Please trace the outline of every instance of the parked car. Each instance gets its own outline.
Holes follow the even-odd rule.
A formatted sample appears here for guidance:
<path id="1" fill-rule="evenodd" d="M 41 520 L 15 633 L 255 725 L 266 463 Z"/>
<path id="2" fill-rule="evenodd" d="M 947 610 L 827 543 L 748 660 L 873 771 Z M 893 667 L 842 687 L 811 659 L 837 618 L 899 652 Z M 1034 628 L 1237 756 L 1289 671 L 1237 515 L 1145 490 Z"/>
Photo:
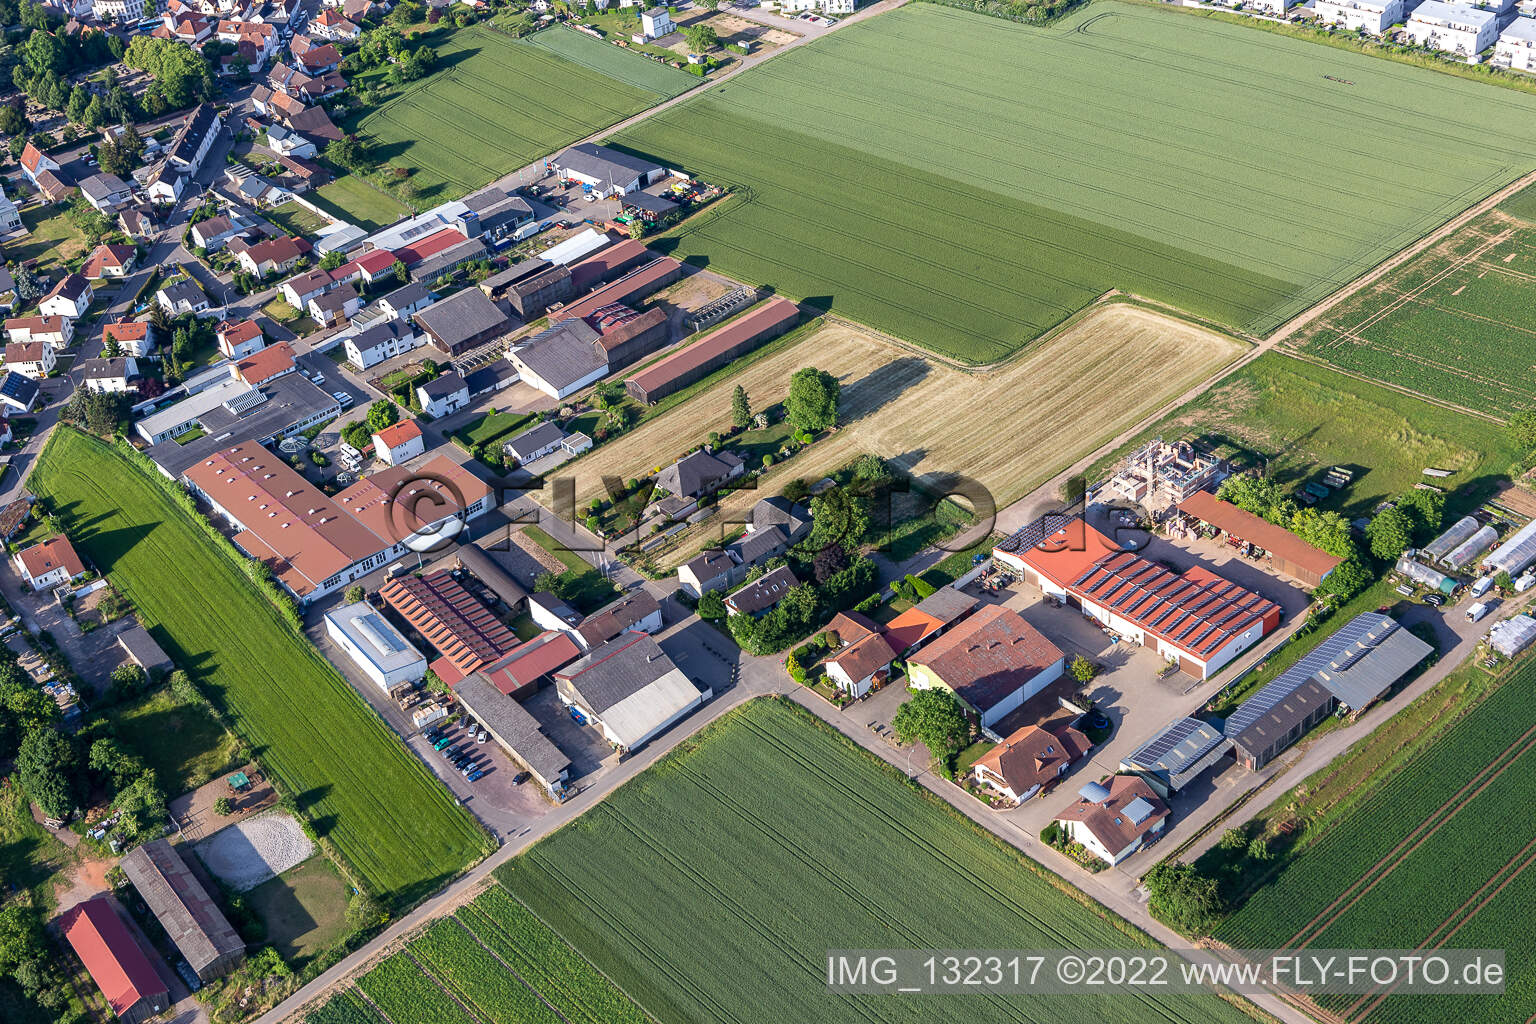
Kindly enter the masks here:
<path id="1" fill-rule="evenodd" d="M 447 736 L 442 736 L 434 742 L 434 750 L 441 751 L 451 743 L 452 743 L 452 738 Z"/>
<path id="2" fill-rule="evenodd" d="M 472 783 L 479 780 L 486 773 L 481 769 L 477 769 L 466 777 L 468 782 Z"/>
<path id="3" fill-rule="evenodd" d="M 1433 592 L 1426 595 L 1425 599 L 1426 603 L 1436 607 L 1444 606 L 1445 600 L 1444 596 L 1437 592 Z"/>
<path id="4" fill-rule="evenodd" d="M 531 773 L 527 771 L 521 771 L 514 776 L 513 781 L 513 785 L 521 785 L 531 777 Z"/>
<path id="5" fill-rule="evenodd" d="M 488 735 L 487 730 L 481 729 L 476 737 L 477 743 L 484 744 L 488 739 Z"/>

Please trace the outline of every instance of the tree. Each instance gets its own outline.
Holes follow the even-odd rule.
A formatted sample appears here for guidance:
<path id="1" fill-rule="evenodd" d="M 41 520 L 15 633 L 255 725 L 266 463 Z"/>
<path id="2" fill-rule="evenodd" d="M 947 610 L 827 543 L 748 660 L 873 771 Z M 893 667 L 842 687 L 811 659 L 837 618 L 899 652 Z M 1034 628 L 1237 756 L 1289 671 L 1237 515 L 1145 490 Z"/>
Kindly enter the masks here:
<path id="1" fill-rule="evenodd" d="M 1502 570 L 1495 575 L 1494 584 L 1501 592 L 1506 594 L 1514 592 L 1514 582 L 1511 576 L 1507 571 Z"/>
<path id="2" fill-rule="evenodd" d="M 343 254 L 337 250 L 332 250 L 321 257 L 319 264 L 319 269 L 330 271 L 336 269 L 342 265 L 344 261 Z"/>
<path id="3" fill-rule="evenodd" d="M 75 756 L 68 743 L 54 728 L 35 729 L 22 740 L 16 759 L 16 778 L 23 792 L 41 807 L 49 817 L 62 818 L 69 814 L 75 803 L 73 773 L 76 767 Z"/>
<path id="4" fill-rule="evenodd" d="M 1386 561 L 1394 561 L 1412 544 L 1414 522 L 1402 508 L 1394 507 L 1385 510 L 1375 516 L 1367 526 L 1365 531 L 1371 552 L 1377 558 Z"/>
<path id="5" fill-rule="evenodd" d="M 697 611 L 699 616 L 706 621 L 717 621 L 726 617 L 727 613 L 720 591 L 712 590 L 705 593 L 698 603 Z"/>
<path id="6" fill-rule="evenodd" d="M 44 283 L 33 270 L 18 262 L 13 272 L 13 282 L 17 293 L 17 297 L 24 305 L 31 305 L 41 298 L 45 292 Z"/>
<path id="7" fill-rule="evenodd" d="M 1205 933 L 1225 909 L 1216 880 L 1202 876 L 1191 864 L 1178 862 L 1170 858 L 1155 865 L 1143 878 L 1149 897 L 1149 908 L 1157 918 L 1191 937 L 1197 937 Z"/>
<path id="8" fill-rule="evenodd" d="M 870 529 L 870 519 L 865 500 L 846 488 L 833 487 L 810 501 L 813 527 L 806 546 L 813 550 L 821 550 L 836 543 L 847 550 L 856 549 L 864 540 Z"/>
<path id="9" fill-rule="evenodd" d="M 841 544 L 834 542 L 819 550 L 813 559 L 813 569 L 816 582 L 822 584 L 848 567 L 849 561 L 845 550 Z"/>
<path id="10" fill-rule="evenodd" d="M 408 269 L 403 260 L 398 259 L 392 264 L 391 269 L 398 283 L 402 285 L 407 284 L 409 279 L 409 274 Z"/>
<path id="11" fill-rule="evenodd" d="M 1345 601 L 1370 585 L 1374 579 L 1374 573 L 1358 558 L 1349 558 L 1333 569 L 1314 591 L 1316 595 L 1333 596 Z"/>
<path id="12" fill-rule="evenodd" d="M 892 723 L 897 736 L 903 743 L 920 742 L 939 760 L 947 763 L 969 740 L 970 726 L 963 705 L 948 691 L 938 687 L 918 691 L 898 709 Z"/>
<path id="13" fill-rule="evenodd" d="M 1445 504 L 1445 494 L 1437 491 L 1413 488 L 1403 494 L 1397 501 L 1398 507 L 1402 509 L 1414 520 L 1414 536 L 1421 542 L 1426 542 L 1439 532 L 1442 524 Z"/>
<path id="14" fill-rule="evenodd" d="M 734 390 L 732 400 L 732 417 L 733 425 L 738 429 L 745 429 L 751 424 L 752 414 L 747 392 L 742 385 L 737 384 Z"/>
<path id="15" fill-rule="evenodd" d="M 1098 669 L 1096 664 L 1084 656 L 1080 654 L 1074 657 L 1070 665 L 1070 671 L 1074 679 L 1080 684 L 1085 684 L 1091 681 L 1097 673 Z"/>
<path id="16" fill-rule="evenodd" d="M 1523 452 L 1529 452 L 1536 448 L 1536 409 L 1528 409 L 1517 412 L 1511 416 L 1508 422 L 1508 430 L 1519 449 Z"/>
<path id="17" fill-rule="evenodd" d="M 786 419 L 796 430 L 814 434 L 835 425 L 840 388 L 837 379 L 827 372 L 811 367 L 805 367 L 792 374 L 786 406 Z"/>
<path id="18" fill-rule="evenodd" d="M 691 52 L 703 54 L 718 44 L 718 34 L 714 27 L 704 24 L 689 25 L 682 29 L 682 34 L 687 42 Z"/>
<path id="19" fill-rule="evenodd" d="M 381 400 L 375 402 L 369 407 L 366 417 L 367 428 L 371 434 L 375 434 L 394 424 L 398 420 L 399 414 L 397 406 L 389 400 Z"/>
<path id="20" fill-rule="evenodd" d="M 30 124 L 20 103 L 0 104 L 0 133 L 14 137 L 25 136 L 30 129 Z"/>
<path id="21" fill-rule="evenodd" d="M 15 754 L 24 737 L 33 731 L 51 726 L 59 719 L 59 708 L 55 701 L 41 689 L 30 684 L 30 680 L 15 663 L 14 659 L 3 663 L 5 671 L 0 679 L 0 759 L 7 759 Z"/>
<path id="22" fill-rule="evenodd" d="M 61 413 L 61 418 L 99 436 L 112 435 L 125 415 L 125 401 L 122 395 L 89 391 L 81 389 L 74 392 L 69 402 Z"/>
<path id="23" fill-rule="evenodd" d="M 233 813 L 235 806 L 233 799 L 229 796 L 220 796 L 215 802 L 214 807 L 215 813 L 221 816 L 228 816 Z"/>
<path id="24" fill-rule="evenodd" d="M 362 585 L 354 584 L 346 589 L 344 596 L 344 601 L 349 604 L 353 604 L 361 602 L 365 600 L 365 591 Z"/>
<path id="25" fill-rule="evenodd" d="M 360 452 L 371 443 L 371 434 L 368 424 L 364 421 L 356 421 L 344 427 L 341 432 L 343 440 L 353 448 Z"/>

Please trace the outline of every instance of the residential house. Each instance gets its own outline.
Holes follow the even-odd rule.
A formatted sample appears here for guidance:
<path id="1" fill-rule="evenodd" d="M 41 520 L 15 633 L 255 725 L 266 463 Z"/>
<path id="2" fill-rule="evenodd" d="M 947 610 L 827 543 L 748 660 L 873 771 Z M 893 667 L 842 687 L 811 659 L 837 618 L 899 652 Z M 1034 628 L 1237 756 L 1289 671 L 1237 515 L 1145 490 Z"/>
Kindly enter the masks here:
<path id="1" fill-rule="evenodd" d="M 264 66 L 275 50 L 278 42 L 278 31 L 276 26 L 247 20 L 219 20 L 215 32 L 215 37 L 223 42 L 235 44 L 241 56 L 245 57 L 250 71 L 257 71 Z"/>
<path id="2" fill-rule="evenodd" d="M 204 249 L 211 252 L 221 249 L 228 240 L 245 230 L 245 226 L 225 215 L 216 215 L 195 223 L 191 229 L 191 237 L 194 247 Z"/>
<path id="3" fill-rule="evenodd" d="M 357 39 L 361 32 L 359 26 L 349 20 L 332 7 L 322 11 L 310 21 L 309 31 L 316 37 L 339 42 L 348 42 Z"/>
<path id="4" fill-rule="evenodd" d="M 0 234 L 6 234 L 20 229 L 24 226 L 20 213 L 13 200 L 6 195 L 3 186 L 0 186 Z"/>
<path id="5" fill-rule="evenodd" d="M 899 614 L 886 625 L 884 635 L 898 656 L 906 656 L 946 631 L 976 608 L 979 601 L 952 587 L 941 587 L 916 605 Z"/>
<path id="6" fill-rule="evenodd" d="M 1065 654 L 1014 611 L 1000 606 L 988 606 L 966 619 L 949 632 L 935 640 L 907 659 L 910 686 L 918 689 L 941 688 L 949 690 L 977 716 L 983 728 L 988 728 L 1064 675 Z"/>
<path id="7" fill-rule="evenodd" d="M 315 143 L 302 135 L 278 124 L 272 124 L 267 127 L 266 136 L 266 145 L 275 152 L 286 156 L 304 158 L 314 158 L 318 151 Z"/>
<path id="8" fill-rule="evenodd" d="M 186 118 L 176 133 L 166 151 L 167 162 L 175 166 L 188 176 L 195 176 L 201 168 L 203 162 L 222 126 L 222 119 L 211 104 L 203 103 L 198 105 Z"/>
<path id="9" fill-rule="evenodd" d="M 351 283 L 343 283 L 321 295 L 311 299 L 306 308 L 310 316 L 323 328 L 335 327 L 346 322 L 361 309 L 363 301 Z"/>
<path id="10" fill-rule="evenodd" d="M 155 167 L 147 179 L 146 190 L 151 201 L 164 205 L 173 204 L 178 201 L 185 187 L 187 176 L 175 165 L 165 159 Z"/>
<path id="11" fill-rule="evenodd" d="M 60 316 L 73 320 L 78 319 L 86 313 L 94 297 L 92 286 L 83 274 L 73 273 L 67 275 L 55 284 L 39 305 L 39 311 L 44 316 Z"/>
<path id="12" fill-rule="evenodd" d="M 1113 867 L 1160 837 L 1170 815 L 1169 809 L 1139 777 L 1117 774 L 1104 782 L 1089 783 L 1081 789 L 1079 799 L 1062 810 L 1054 820 L 1070 839 L 1083 845 L 1091 853 Z"/>
<path id="13" fill-rule="evenodd" d="M 32 377 L 8 368 L 0 377 L 0 407 L 8 412 L 13 411 L 23 413 L 31 412 L 35 406 L 39 391 L 38 383 Z"/>
<path id="14" fill-rule="evenodd" d="M 316 75 L 337 70 L 342 59 L 335 46 L 329 43 L 316 44 L 307 36 L 295 35 L 290 44 L 290 51 L 299 67 L 307 74 Z"/>
<path id="15" fill-rule="evenodd" d="M 895 653 L 883 635 L 879 626 L 858 612 L 839 612 L 825 629 L 836 641 L 836 646 L 823 662 L 828 679 L 839 689 L 855 698 L 862 697 L 876 686 L 884 683 Z"/>
<path id="16" fill-rule="evenodd" d="M 1497 13 L 1465 4 L 1445 2 L 1441 0 L 1424 0 L 1406 21 L 1406 32 L 1415 44 L 1470 59 L 1476 57 L 1495 43 L 1499 34 Z"/>
<path id="17" fill-rule="evenodd" d="M 584 650 L 591 650 L 628 632 L 657 633 L 663 626 L 661 604 L 644 588 L 637 588 L 596 612 L 582 619 L 573 627 L 566 627 Z"/>
<path id="18" fill-rule="evenodd" d="M 51 374 L 56 366 L 56 357 L 53 347 L 41 341 L 11 342 L 5 346 L 5 366 L 7 370 L 39 380 Z"/>
<path id="19" fill-rule="evenodd" d="M 652 41 L 676 31 L 676 27 L 672 21 L 668 9 L 664 7 L 654 7 L 641 12 L 642 42 Z"/>
<path id="20" fill-rule="evenodd" d="M 103 342 L 115 341 L 121 354 L 142 359 L 154 350 L 156 344 L 153 327 L 148 321 L 129 321 L 125 320 L 103 325 Z"/>
<path id="21" fill-rule="evenodd" d="M 238 361 L 263 349 L 266 345 L 264 334 L 259 324 L 253 319 L 246 319 L 239 322 L 221 321 L 216 328 L 216 334 L 219 351 L 228 359 Z"/>
<path id="22" fill-rule="evenodd" d="M 145 240 L 154 233 L 154 224 L 148 213 L 146 208 L 135 208 L 122 211 L 118 217 L 119 228 L 131 239 L 137 242 Z"/>
<path id="23" fill-rule="evenodd" d="M 778 604 L 799 581 L 788 566 L 781 566 L 742 586 L 743 587 L 725 597 L 724 602 L 728 615 L 742 614 L 752 616 L 764 615 Z"/>
<path id="24" fill-rule="evenodd" d="M 678 573 L 681 590 L 697 600 L 709 591 L 723 589 L 730 584 L 732 575 L 737 564 L 725 550 L 711 549 L 701 553 L 680 567 Z"/>
<path id="25" fill-rule="evenodd" d="M 115 1017 L 127 1024 L 139 1024 L 169 1009 L 171 1002 L 167 986 L 160 978 L 144 949 L 114 908 L 114 902 L 109 896 L 101 895 L 76 905 L 62 915 L 57 923 L 59 932 L 71 946 L 98 987 Z"/>
<path id="26" fill-rule="evenodd" d="M 128 204 L 132 197 L 130 185 L 114 174 L 101 172 L 82 179 L 79 184 L 82 194 L 90 205 L 102 212 L 111 213 Z"/>
<path id="27" fill-rule="evenodd" d="M 396 261 L 394 253 L 387 249 L 374 249 L 358 256 L 338 270 L 353 275 L 371 289 L 383 282 L 395 282 L 394 265 Z"/>
<path id="28" fill-rule="evenodd" d="M 470 400 L 470 394 L 465 380 L 459 373 L 450 371 L 417 386 L 417 396 L 424 413 L 436 419 L 449 415 L 467 406 Z"/>
<path id="29" fill-rule="evenodd" d="M 971 773 L 976 782 L 992 790 L 1005 801 L 1015 805 L 1048 792 L 1092 746 L 1087 736 L 1066 721 L 1049 726 L 1027 725 L 1012 733 L 975 762 Z"/>
<path id="30" fill-rule="evenodd" d="M 56 351 L 66 348 L 72 341 L 74 330 L 74 321 L 67 316 L 53 315 L 12 318 L 3 321 L 7 342 L 43 342 Z"/>
<path id="31" fill-rule="evenodd" d="M 69 199 L 75 190 L 75 186 L 52 170 L 45 170 L 38 174 L 36 184 L 43 198 L 50 203 L 58 203 Z"/>
<path id="32" fill-rule="evenodd" d="M 583 143 L 567 149 L 556 156 L 552 162 L 556 173 L 562 178 L 592 186 L 600 198 L 627 193 L 664 179 L 666 172 L 660 165 L 604 146 L 590 143 Z M 659 10 L 662 17 L 666 17 L 666 10 L 657 8 L 649 14 Z"/>
<path id="33" fill-rule="evenodd" d="M 139 374 L 135 359 L 129 355 L 109 358 L 100 357 L 82 361 L 73 369 L 80 373 L 85 390 L 94 393 L 124 393 L 137 388 L 132 382 Z"/>
<path id="34" fill-rule="evenodd" d="M 201 316 L 206 315 L 217 315 L 217 311 L 198 283 L 189 276 L 182 276 L 161 286 L 156 295 L 156 301 L 168 314 L 175 316 L 191 313 Z"/>
<path id="35" fill-rule="evenodd" d="M 39 176 L 45 172 L 56 172 L 62 169 L 60 164 L 44 153 L 33 142 L 28 142 L 24 148 L 20 160 L 23 173 L 34 185 L 40 187 Z"/>
<path id="36" fill-rule="evenodd" d="M 33 591 L 39 591 L 67 583 L 86 574 L 86 568 L 66 537 L 59 535 L 25 548 L 16 554 L 14 561 L 19 575 Z"/>
<path id="37" fill-rule="evenodd" d="M 545 421 L 518 434 L 503 444 L 504 454 L 521 466 L 527 465 L 560 449 L 565 434 L 554 421 Z"/>
<path id="38" fill-rule="evenodd" d="M 178 848 L 162 837 L 140 845 L 123 857 L 120 867 L 147 907 L 198 979 L 205 983 L 229 973 L 245 959 L 245 942 L 231 925 L 213 898 L 193 873 Z"/>
<path id="39" fill-rule="evenodd" d="M 1536 18 L 1518 17 L 1499 36 L 1492 61 L 1493 65 L 1526 72 L 1536 71 Z"/>
<path id="40" fill-rule="evenodd" d="M 656 487 L 653 493 L 657 499 L 671 497 L 680 499 L 680 506 L 674 510 L 670 508 L 657 510 L 676 518 L 689 513 L 695 508 L 699 499 L 743 475 L 746 467 L 741 459 L 729 451 L 714 452 L 705 447 L 687 455 L 661 470 L 656 476 Z"/>
<path id="41" fill-rule="evenodd" d="M 389 358 L 417 348 L 426 343 L 426 336 L 417 333 L 405 319 L 393 319 L 367 328 L 346 338 L 343 342 L 348 362 L 360 369 L 367 369 Z"/>
<path id="42" fill-rule="evenodd" d="M 404 317 L 429 307 L 434 301 L 432 294 L 422 284 L 412 282 L 389 292 L 377 300 L 375 304 L 377 308 L 395 317 Z"/>
<path id="43" fill-rule="evenodd" d="M 415 420 L 404 420 L 373 434 L 374 453 L 376 458 L 388 465 L 398 466 L 425 452 L 424 434 Z"/>
<path id="44" fill-rule="evenodd" d="M 111 244 L 98 245 L 89 256 L 81 272 L 87 281 L 122 278 L 132 270 L 137 256 L 137 250 L 133 245 Z"/>
<path id="45" fill-rule="evenodd" d="M 257 386 L 272 380 L 298 371 L 294 349 L 289 342 L 283 341 L 261 349 L 235 362 L 234 374 L 249 385 Z"/>

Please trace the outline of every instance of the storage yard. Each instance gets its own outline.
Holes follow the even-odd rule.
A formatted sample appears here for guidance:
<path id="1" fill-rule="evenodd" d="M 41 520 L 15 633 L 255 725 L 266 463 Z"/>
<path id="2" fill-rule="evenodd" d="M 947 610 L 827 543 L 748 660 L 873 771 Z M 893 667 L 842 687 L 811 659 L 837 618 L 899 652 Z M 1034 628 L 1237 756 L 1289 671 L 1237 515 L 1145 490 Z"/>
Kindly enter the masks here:
<path id="1" fill-rule="evenodd" d="M 666 463 L 730 423 L 732 389 L 740 382 L 758 411 L 784 399 L 792 372 L 813 365 L 841 379 L 840 430 L 769 472 L 759 485 L 770 493 L 797 476 L 812 481 L 868 452 L 892 459 L 917 475 L 962 471 L 988 487 L 1001 507 L 1049 478 L 1061 465 L 1086 453 L 1239 355 L 1244 346 L 1229 338 L 1131 305 L 1113 304 L 1096 310 L 1037 348 L 989 373 L 967 372 L 922 358 L 912 351 L 845 325 L 831 324 L 762 359 L 574 463 L 578 508 L 602 492 L 601 476 L 631 477 Z M 761 493 L 745 491 L 722 500 L 722 510 L 745 509 Z M 1062 432 L 1062 424 L 1091 422 L 1093 427 Z"/>
<path id="2" fill-rule="evenodd" d="M 1536 342 L 1536 329 L 1529 317 L 1536 293 L 1536 196 L 1529 188 L 1367 287 L 1289 341 L 1305 354 L 1360 374 L 1499 417 L 1536 405 L 1536 366 L 1512 352 Z"/>
<path id="3" fill-rule="evenodd" d="M 988 363 L 1014 351 L 1111 288 L 1122 288 L 1254 333 L 1264 332 L 1532 167 L 1526 140 L 1536 131 L 1536 98 L 1221 22 L 1098 3 L 1043 31 L 917 3 L 840 30 L 617 134 L 616 142 L 739 191 L 721 209 L 681 228 L 675 255 L 708 257 L 717 270 L 816 304 L 967 362 Z M 815 110 L 815 117 L 786 118 L 791 110 Z"/>

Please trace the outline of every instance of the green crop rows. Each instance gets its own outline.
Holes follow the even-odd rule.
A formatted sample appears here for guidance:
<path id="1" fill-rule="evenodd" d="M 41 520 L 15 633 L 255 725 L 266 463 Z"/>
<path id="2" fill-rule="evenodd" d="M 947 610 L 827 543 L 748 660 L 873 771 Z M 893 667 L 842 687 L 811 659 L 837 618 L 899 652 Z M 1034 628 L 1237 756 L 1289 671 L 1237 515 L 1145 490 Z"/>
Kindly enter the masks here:
<path id="1" fill-rule="evenodd" d="M 1436 744 L 1383 785 L 1378 792 L 1338 822 L 1217 928 L 1216 937 L 1236 947 L 1265 948 L 1291 945 L 1294 936 L 1316 948 L 1378 948 L 1440 943 L 1466 948 L 1505 947 L 1517 942 L 1526 954 L 1505 953 L 1512 986 L 1500 999 L 1436 997 L 1442 1011 L 1427 1015 L 1421 997 L 1389 999 L 1367 1017 L 1373 1021 L 1457 1020 L 1461 1024 L 1484 1024 L 1529 1018 L 1536 1009 L 1536 970 L 1530 957 L 1536 946 L 1527 927 L 1536 877 L 1528 845 L 1536 836 L 1529 814 L 1511 811 L 1536 805 L 1536 735 L 1527 735 L 1536 716 L 1536 663 L 1528 663 Z M 1325 1007 L 1342 1012 L 1354 1003 L 1355 997 L 1325 999 Z M 1329 909 L 1346 892 L 1349 899 Z"/>
<path id="2" fill-rule="evenodd" d="M 815 302 L 948 355 L 978 363 L 1004 357 L 1110 288 L 1133 291 L 1239 328 L 1263 333 L 1534 165 L 1526 140 L 1536 133 L 1536 98 L 1225 23 L 1100 2 L 1048 30 L 1017 26 L 934 5 L 909 5 L 792 51 L 615 135 L 616 143 L 737 189 L 740 195 L 680 229 L 675 255 L 704 259 L 725 272 Z"/>
<path id="3" fill-rule="evenodd" d="M 1148 941 L 1057 888 L 1058 883 L 1019 853 L 978 828 L 793 705 L 760 698 L 732 712 L 563 829 L 497 871 L 502 884 L 661 1022 L 868 1022 L 870 1013 L 906 1024 L 964 1021 L 1123 1024 L 1247 1021 L 1242 1009 L 1213 997 L 1154 994 L 1119 996 L 1097 993 L 1053 1000 L 981 995 L 894 1001 L 829 995 L 825 985 L 828 948 L 1119 948 Z M 502 923 L 506 908 L 481 905 Z"/>
<path id="4" fill-rule="evenodd" d="M 218 550 L 154 482 L 105 444 L 62 426 L 53 433 L 28 482 L 34 493 L 51 501 L 76 547 L 131 600 L 146 627 L 154 630 L 173 659 L 193 676 L 312 823 L 371 888 L 394 904 L 412 903 L 488 850 L 488 841 L 471 818 L 318 652 L 290 629 L 229 558 Z"/>
<path id="5" fill-rule="evenodd" d="M 1536 330 L 1529 313 L 1536 301 L 1536 198 L 1527 190 L 1407 263 L 1329 313 L 1325 320 L 1296 340 L 1302 352 L 1346 369 L 1481 411 L 1503 415 L 1536 405 L 1536 363 L 1515 354 L 1536 342 Z"/>
<path id="6" fill-rule="evenodd" d="M 408 956 L 396 955 L 385 960 L 358 980 L 358 985 L 373 1003 L 395 1024 L 476 1024 L 467 1012 Z"/>
<path id="7" fill-rule="evenodd" d="M 337 993 L 320 1007 L 309 1012 L 307 1016 L 308 1024 L 382 1024 L 379 1017 L 356 993 L 349 990 L 344 990 Z"/>
<path id="8" fill-rule="evenodd" d="M 435 924 L 408 947 L 417 961 L 431 970 L 480 1020 L 489 1024 L 561 1024 L 561 1018 L 528 987 L 509 977 L 506 967 L 454 919 L 446 919 Z"/>
<path id="9" fill-rule="evenodd" d="M 480 25 L 453 33 L 438 50 L 442 68 L 377 109 L 359 122 L 359 128 L 391 164 L 418 169 L 412 180 L 424 198 L 437 201 L 458 196 L 698 84 L 698 79 L 589 40 L 592 45 L 645 68 L 622 77 L 605 73 L 613 57 L 586 55 L 580 64 L 556 52 L 560 47 L 515 39 Z M 580 56 L 580 43 L 563 45 Z"/>

